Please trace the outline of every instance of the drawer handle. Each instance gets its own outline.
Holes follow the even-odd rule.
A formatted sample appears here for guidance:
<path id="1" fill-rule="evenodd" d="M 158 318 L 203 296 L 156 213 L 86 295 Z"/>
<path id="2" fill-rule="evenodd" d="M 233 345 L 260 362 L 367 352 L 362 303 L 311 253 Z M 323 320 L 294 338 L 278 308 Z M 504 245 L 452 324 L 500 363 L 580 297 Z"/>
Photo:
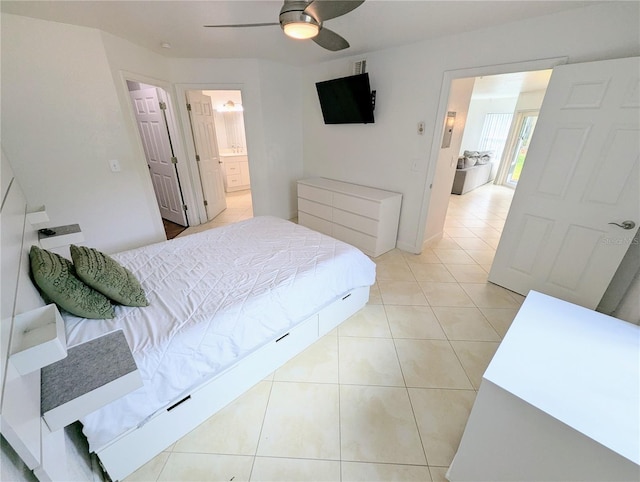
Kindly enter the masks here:
<path id="1" fill-rule="evenodd" d="M 286 337 L 289 336 L 290 333 L 286 333 L 286 334 L 282 336 L 275 341 L 276 343 L 280 341 Z"/>
<path id="2" fill-rule="evenodd" d="M 348 294 L 341 299 L 344 300 L 351 296 L 352 293 L 350 293 Z"/>
<path id="3" fill-rule="evenodd" d="M 189 394 L 188 396 L 179 401 L 173 405 L 167 408 L 167 411 L 171 411 L 172 410 L 181 404 L 185 402 L 190 399 L 191 399 L 191 396 Z"/>

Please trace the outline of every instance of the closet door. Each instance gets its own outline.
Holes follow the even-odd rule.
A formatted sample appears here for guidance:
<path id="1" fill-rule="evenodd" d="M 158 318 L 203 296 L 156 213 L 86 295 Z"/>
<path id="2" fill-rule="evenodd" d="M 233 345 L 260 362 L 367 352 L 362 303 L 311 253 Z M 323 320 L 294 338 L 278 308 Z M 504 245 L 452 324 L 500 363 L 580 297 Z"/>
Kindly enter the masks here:
<path id="1" fill-rule="evenodd" d="M 183 226 L 188 226 L 185 212 L 183 208 L 183 201 L 176 169 L 172 161 L 173 157 L 166 121 L 161 109 L 156 88 L 154 87 L 130 92 L 136 118 L 152 182 L 160 211 L 161 217 Z"/>

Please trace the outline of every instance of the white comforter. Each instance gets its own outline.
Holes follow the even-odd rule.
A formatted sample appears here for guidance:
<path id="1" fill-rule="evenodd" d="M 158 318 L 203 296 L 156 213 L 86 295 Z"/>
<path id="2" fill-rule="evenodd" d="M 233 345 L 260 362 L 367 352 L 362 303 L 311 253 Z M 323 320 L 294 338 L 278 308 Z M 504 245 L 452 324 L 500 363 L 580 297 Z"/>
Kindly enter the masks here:
<path id="1" fill-rule="evenodd" d="M 151 305 L 144 308 L 116 307 L 116 318 L 109 320 L 86 320 L 65 313 L 68 346 L 74 345 L 121 328 L 129 343 L 144 383 L 143 387 L 87 416 L 82 421 L 92 451 L 97 450 L 122 433 L 141 424 L 156 411 L 185 395 L 192 389 L 276 337 L 354 288 L 372 285 L 375 280 L 375 263 L 354 247 L 296 224 L 273 217 L 258 217 L 235 224 L 117 254 L 112 256 L 131 270 L 141 282 Z"/>

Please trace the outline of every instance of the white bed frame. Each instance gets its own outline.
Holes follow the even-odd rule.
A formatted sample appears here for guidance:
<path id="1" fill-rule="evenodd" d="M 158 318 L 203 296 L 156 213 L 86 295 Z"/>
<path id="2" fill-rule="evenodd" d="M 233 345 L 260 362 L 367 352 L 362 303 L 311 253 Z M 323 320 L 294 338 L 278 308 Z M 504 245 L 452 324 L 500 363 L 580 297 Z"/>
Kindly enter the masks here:
<path id="1" fill-rule="evenodd" d="M 103 467 L 112 479 L 120 480 L 131 473 L 167 447 L 189 432 L 236 398 L 353 314 L 367 303 L 369 295 L 369 287 L 356 289 L 296 326 L 284 335 L 270 343 L 195 390 L 189 395 L 168 405 L 165 410 L 157 413 L 145 425 L 127 432 L 96 452 Z"/>
<path id="2" fill-rule="evenodd" d="M 2 373 L 1 433 L 39 480 L 65 480 L 67 476 L 67 455 L 64 431 L 50 432 L 40 416 L 40 370 L 20 377 L 9 358 L 11 351 L 10 341 L 16 315 L 45 305 L 29 279 L 28 252 L 31 245 L 37 243 L 37 231 L 25 220 L 27 211 L 25 198 L 13 176 L 8 162 L 3 158 L 2 167 L 2 210 L 0 215 L 2 223 L 2 350 L 0 361 Z M 289 331 L 199 387 L 186 397 L 169 404 L 140 427 L 128 431 L 95 452 L 103 468 L 112 480 L 122 480 L 268 375 L 362 308 L 369 299 L 369 287 L 363 287 L 344 294 L 341 298 L 295 326 Z"/>

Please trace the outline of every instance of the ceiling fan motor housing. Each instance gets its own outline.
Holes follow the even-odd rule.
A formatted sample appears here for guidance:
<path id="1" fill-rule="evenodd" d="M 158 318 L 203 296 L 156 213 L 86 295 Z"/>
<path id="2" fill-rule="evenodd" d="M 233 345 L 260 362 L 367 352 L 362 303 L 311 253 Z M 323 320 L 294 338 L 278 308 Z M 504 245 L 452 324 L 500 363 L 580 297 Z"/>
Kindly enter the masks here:
<path id="1" fill-rule="evenodd" d="M 280 11 L 279 20 L 281 26 L 284 30 L 284 26 L 290 23 L 306 23 L 320 27 L 322 26 L 322 23 L 310 15 L 303 12 L 308 5 L 308 2 L 302 1 L 293 1 L 285 1 Z"/>

